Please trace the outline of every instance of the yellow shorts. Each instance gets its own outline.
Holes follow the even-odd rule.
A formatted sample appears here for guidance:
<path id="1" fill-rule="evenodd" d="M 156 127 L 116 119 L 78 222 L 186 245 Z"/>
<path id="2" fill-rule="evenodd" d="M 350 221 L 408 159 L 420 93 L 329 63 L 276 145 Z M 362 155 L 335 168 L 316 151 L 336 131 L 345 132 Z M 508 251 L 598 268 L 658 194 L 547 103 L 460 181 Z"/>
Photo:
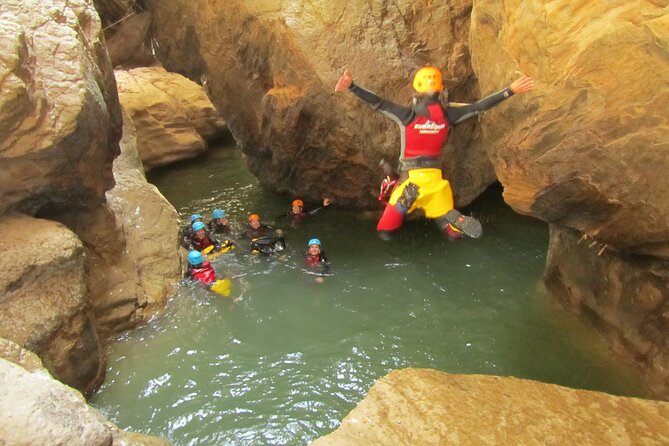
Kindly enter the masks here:
<path id="1" fill-rule="evenodd" d="M 408 178 L 397 187 L 390 197 L 389 204 L 394 206 L 401 195 L 405 187 L 410 183 L 415 184 L 418 188 L 419 195 L 409 210 L 409 214 L 417 208 L 423 209 L 427 218 L 436 218 L 444 215 L 453 208 L 453 196 L 450 184 L 447 180 L 443 179 L 441 169 L 433 168 L 423 168 L 421 169 L 413 169 L 408 171 Z"/>

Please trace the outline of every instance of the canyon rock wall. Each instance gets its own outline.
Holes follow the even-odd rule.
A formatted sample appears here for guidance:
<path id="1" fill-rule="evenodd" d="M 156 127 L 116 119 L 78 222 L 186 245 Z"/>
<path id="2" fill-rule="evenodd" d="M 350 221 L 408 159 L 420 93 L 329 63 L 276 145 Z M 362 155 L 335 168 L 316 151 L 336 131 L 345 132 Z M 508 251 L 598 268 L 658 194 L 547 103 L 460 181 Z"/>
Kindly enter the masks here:
<path id="1" fill-rule="evenodd" d="M 465 100 L 473 98 L 475 84 L 469 62 L 468 39 L 470 2 L 393 1 L 336 3 L 319 1 L 306 4 L 273 2 L 212 1 L 202 4 L 178 0 L 169 3 L 152 1 L 153 29 L 157 56 L 166 68 L 203 82 L 213 102 L 224 116 L 233 135 L 244 151 L 249 167 L 262 183 L 276 190 L 315 200 L 323 196 L 335 196 L 340 204 L 366 206 L 371 204 L 382 174 L 377 166 L 380 158 L 396 161 L 399 148 L 399 134 L 397 126 L 349 94 L 333 94 L 333 87 L 344 68 L 349 68 L 361 84 L 399 103 L 407 103 L 411 98 L 410 75 L 414 68 L 428 62 L 444 68 L 453 99 Z M 450 141 L 444 156 L 445 165 L 452 178 L 458 204 L 470 201 L 496 178 L 478 139 L 474 121 L 467 124 Z"/>
<path id="2" fill-rule="evenodd" d="M 67 209 L 93 208 L 104 200 L 104 193 L 114 185 L 111 169 L 113 159 L 117 155 L 121 126 L 115 82 L 101 34 L 100 22 L 96 10 L 88 2 L 81 0 L 70 2 L 65 6 L 52 2 L 5 0 L 0 11 L 0 52 L 3 56 L 0 72 L 2 87 L 0 101 L 0 214 L 12 209 L 32 214 L 48 211 L 57 212 Z"/>
<path id="3" fill-rule="evenodd" d="M 669 8 L 667 2 L 614 2 L 601 3 L 554 1 L 529 5 L 519 1 L 506 2 L 478 1 L 472 13 L 472 62 L 483 89 L 498 84 L 500 78 L 517 68 L 535 77 L 538 85 L 535 93 L 510 102 L 509 107 L 499 107 L 489 112 L 482 127 L 496 172 L 504 187 L 504 200 L 517 211 L 559 225 L 576 229 L 623 251 L 669 258 L 669 177 L 665 174 L 669 169 Z"/>
<path id="4" fill-rule="evenodd" d="M 0 258 L 0 336 L 38 354 L 46 366 L 58 379 L 71 386 L 87 391 L 91 390 L 101 383 L 104 376 L 104 364 L 84 275 L 85 254 L 82 244 L 75 234 L 60 223 L 18 215 L 5 215 L 0 220 L 0 248 L 3 254 Z"/>
<path id="5" fill-rule="evenodd" d="M 1 335 L 39 354 L 48 370 L 57 378 L 87 393 L 99 385 L 105 372 L 101 343 L 105 337 L 132 326 L 160 310 L 182 273 L 177 241 L 178 220 L 175 209 L 146 181 L 136 153 L 134 129 L 128 136 L 117 168 L 111 169 L 114 158 L 120 153 L 119 142 L 122 132 L 122 118 L 113 72 L 103 40 L 99 16 L 90 1 L 6 1 L 0 10 L 0 83 L 0 225 L 0 244 L 4 252 L 0 294 Z M 128 161 L 134 149 L 135 163 Z"/>
<path id="6" fill-rule="evenodd" d="M 481 127 L 497 175 L 503 185 L 505 201 L 517 211 L 551 223 L 551 240 L 545 281 L 551 295 L 569 309 L 587 317 L 627 361 L 637 363 L 658 395 L 669 399 L 669 262 L 669 115 L 669 2 L 610 2 L 605 3 L 554 1 L 541 3 L 477 1 L 473 9 L 471 35 L 472 62 L 483 89 L 497 84 L 499 78 L 517 67 L 537 79 L 537 91 L 488 112 Z"/>

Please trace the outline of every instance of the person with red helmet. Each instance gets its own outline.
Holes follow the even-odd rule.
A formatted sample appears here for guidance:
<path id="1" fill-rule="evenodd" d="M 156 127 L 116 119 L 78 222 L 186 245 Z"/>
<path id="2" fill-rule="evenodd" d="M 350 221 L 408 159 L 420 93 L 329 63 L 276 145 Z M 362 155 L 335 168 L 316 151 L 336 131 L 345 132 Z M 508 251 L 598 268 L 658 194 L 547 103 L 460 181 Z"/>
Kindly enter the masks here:
<path id="1" fill-rule="evenodd" d="M 254 213 L 249 215 L 245 236 L 251 240 L 250 245 L 251 253 L 256 254 L 270 255 L 282 251 L 285 247 L 285 240 L 282 229 L 275 229 L 268 225 L 262 223 L 259 215 Z"/>
<path id="2" fill-rule="evenodd" d="M 391 192 L 382 216 L 377 225 L 377 230 L 382 238 L 389 239 L 392 233 L 401 227 L 404 217 L 418 208 L 423 209 L 427 218 L 434 219 L 441 230 L 451 239 L 461 238 L 463 234 L 476 239 L 482 235 L 482 226 L 475 218 L 464 215 L 454 209 L 453 194 L 448 180 L 443 179 L 439 159 L 442 148 L 448 136 L 450 128 L 495 106 L 512 95 L 525 93 L 533 89 L 533 80 L 527 76 L 521 76 L 504 89 L 471 104 L 442 103 L 441 96 L 444 89 L 441 72 L 436 67 L 426 66 L 416 72 L 412 85 L 418 94 L 411 107 L 399 105 L 386 100 L 354 83 L 349 71 L 345 70 L 335 87 L 335 92 L 349 90 L 372 107 L 397 123 L 401 131 L 401 142 L 398 183 Z"/>
<path id="3" fill-rule="evenodd" d="M 296 199 L 292 201 L 290 211 L 280 215 L 275 219 L 278 220 L 281 218 L 287 217 L 291 219 L 293 224 L 298 224 L 303 222 L 307 217 L 316 213 L 328 206 L 332 203 L 332 199 L 329 198 L 325 198 L 322 203 L 322 205 L 314 209 L 309 211 L 305 211 L 305 206 L 304 201 L 300 199 Z"/>

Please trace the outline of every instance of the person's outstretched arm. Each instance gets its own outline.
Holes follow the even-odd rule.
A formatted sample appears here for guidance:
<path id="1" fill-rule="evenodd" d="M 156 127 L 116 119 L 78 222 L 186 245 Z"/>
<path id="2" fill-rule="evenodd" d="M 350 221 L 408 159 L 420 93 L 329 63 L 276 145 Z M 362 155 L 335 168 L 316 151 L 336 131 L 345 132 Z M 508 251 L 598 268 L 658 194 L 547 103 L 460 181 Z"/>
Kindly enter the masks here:
<path id="1" fill-rule="evenodd" d="M 528 76 L 524 75 L 512 82 L 510 86 L 498 92 L 492 94 L 472 104 L 461 105 L 449 103 L 447 109 L 448 120 L 452 125 L 456 125 L 471 117 L 478 115 L 488 110 L 497 105 L 504 100 L 515 94 L 521 94 L 532 90 L 534 85 L 533 80 Z"/>
<path id="2" fill-rule="evenodd" d="M 348 90 L 370 105 L 375 110 L 379 111 L 396 122 L 404 124 L 411 122 L 414 116 L 413 110 L 409 107 L 402 106 L 386 100 L 380 97 L 374 93 L 354 83 L 350 72 L 346 69 L 335 86 L 335 92 L 339 92 Z"/>

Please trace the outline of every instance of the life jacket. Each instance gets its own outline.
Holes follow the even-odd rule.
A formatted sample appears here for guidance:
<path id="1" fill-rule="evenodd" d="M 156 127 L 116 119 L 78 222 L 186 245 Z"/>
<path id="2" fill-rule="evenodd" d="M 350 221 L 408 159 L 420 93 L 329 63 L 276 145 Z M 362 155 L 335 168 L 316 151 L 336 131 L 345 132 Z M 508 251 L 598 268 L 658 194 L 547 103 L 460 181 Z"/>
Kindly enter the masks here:
<path id="1" fill-rule="evenodd" d="M 209 246 L 211 246 L 215 244 L 213 242 L 207 234 L 203 239 L 200 239 L 196 236 L 192 237 L 191 242 L 192 245 L 194 249 L 201 252 L 202 251 Z"/>
<path id="2" fill-rule="evenodd" d="M 322 263 L 325 263 L 326 261 L 323 251 L 320 252 L 320 253 L 316 255 L 312 255 L 307 252 L 306 254 L 305 252 L 305 259 L 307 266 L 311 267 L 315 267 Z"/>
<path id="3" fill-rule="evenodd" d="M 216 281 L 216 277 L 215 272 L 213 268 L 208 261 L 204 261 L 199 268 L 192 268 L 190 274 L 193 278 L 199 281 L 208 286 L 212 284 Z"/>
<path id="4" fill-rule="evenodd" d="M 434 103 L 427 106 L 429 117 L 421 115 L 417 115 L 416 119 L 406 126 L 405 131 L 405 139 L 404 158 L 411 158 L 419 156 L 438 157 L 449 133 L 449 126 L 440 103 Z"/>

